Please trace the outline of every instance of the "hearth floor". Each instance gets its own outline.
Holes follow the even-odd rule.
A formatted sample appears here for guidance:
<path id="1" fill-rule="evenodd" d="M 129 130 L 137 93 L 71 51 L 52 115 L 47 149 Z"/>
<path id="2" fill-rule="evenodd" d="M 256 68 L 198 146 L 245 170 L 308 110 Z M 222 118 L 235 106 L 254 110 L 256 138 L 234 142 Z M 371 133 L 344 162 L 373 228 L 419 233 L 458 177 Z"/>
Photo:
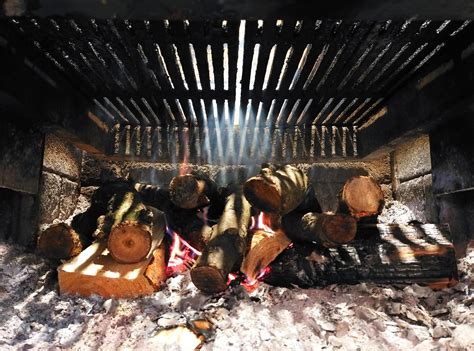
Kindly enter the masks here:
<path id="1" fill-rule="evenodd" d="M 365 284 L 350 286 L 331 286 L 321 289 L 278 288 L 263 284 L 250 294 L 239 286 L 219 295 L 205 297 L 192 284 L 187 273 L 169 279 L 163 289 L 151 296 L 128 300 L 106 300 L 96 297 L 59 296 L 55 265 L 19 247 L 0 242 L 0 350 L 27 349 L 115 350 L 120 349 L 179 350 L 177 345 L 165 347 L 155 336 L 160 329 L 204 317 L 214 324 L 214 331 L 204 344 L 201 350 L 313 350 L 324 349 L 361 350 L 419 350 L 442 349 L 461 350 L 474 349 L 474 249 L 460 263 L 461 282 L 453 288 L 437 291 L 415 285 L 403 288 Z"/>

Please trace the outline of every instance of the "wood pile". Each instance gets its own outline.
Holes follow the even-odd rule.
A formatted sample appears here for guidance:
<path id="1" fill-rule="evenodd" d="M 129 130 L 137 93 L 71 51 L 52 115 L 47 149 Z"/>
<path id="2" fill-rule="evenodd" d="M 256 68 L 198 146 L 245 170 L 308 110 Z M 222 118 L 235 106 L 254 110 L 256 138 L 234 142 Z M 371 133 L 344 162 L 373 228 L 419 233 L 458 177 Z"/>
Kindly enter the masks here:
<path id="1" fill-rule="evenodd" d="M 220 187 L 206 175 L 197 172 L 174 177 L 167 188 L 127 181 L 117 181 L 103 184 L 93 195 L 89 209 L 73 218 L 71 224 L 55 224 L 41 233 L 38 239 L 38 250 L 47 257 L 60 260 L 71 259 L 59 268 L 59 281 L 61 292 L 87 294 L 96 293 L 104 296 L 130 297 L 154 292 L 165 281 L 168 262 L 179 248 L 171 248 L 175 234 L 198 255 L 191 260 L 191 280 L 204 294 L 220 292 L 228 288 L 230 273 L 248 283 L 263 280 L 274 285 L 310 287 L 336 283 L 350 284 L 365 281 L 390 284 L 404 284 L 415 283 L 441 287 L 453 284 L 457 278 L 454 250 L 449 238 L 449 228 L 441 225 L 378 225 L 376 220 L 385 203 L 380 186 L 370 177 L 361 176 L 349 178 L 340 191 L 337 213 L 323 213 L 307 175 L 297 167 L 264 164 L 259 174 L 250 178 L 243 184 Z"/>

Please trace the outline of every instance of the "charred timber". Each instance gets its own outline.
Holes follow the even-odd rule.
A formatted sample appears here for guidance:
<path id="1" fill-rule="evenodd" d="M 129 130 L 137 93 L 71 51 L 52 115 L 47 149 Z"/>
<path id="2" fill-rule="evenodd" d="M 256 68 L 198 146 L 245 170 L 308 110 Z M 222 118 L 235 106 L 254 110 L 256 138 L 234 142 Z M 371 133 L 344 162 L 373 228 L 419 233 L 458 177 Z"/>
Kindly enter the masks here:
<path id="1" fill-rule="evenodd" d="M 296 285 L 304 288 L 336 284 L 354 284 L 362 282 L 373 282 L 379 284 L 411 284 L 416 283 L 430 286 L 434 288 L 441 288 L 455 284 L 458 280 L 456 261 L 453 245 L 450 241 L 449 227 L 445 225 L 426 224 L 422 225 L 379 225 L 360 226 L 358 236 L 366 239 L 359 239 L 335 249 L 325 249 L 318 245 L 296 243 L 281 254 L 270 266 L 270 271 L 265 280 L 269 284 L 281 286 L 291 286 Z"/>
<path id="2" fill-rule="evenodd" d="M 217 225 L 213 231 L 212 237 L 191 271 L 191 277 L 194 284 L 202 291 L 208 293 L 213 293 L 224 291 L 227 287 L 228 274 L 233 270 L 239 268 L 247 248 L 247 242 L 248 228 L 251 217 L 251 207 L 240 190 L 227 197 L 224 211 Z"/>
<path id="3" fill-rule="evenodd" d="M 244 186 L 244 194 L 248 201 L 256 208 L 264 212 L 275 213 L 282 215 L 292 212 L 305 200 L 309 186 L 309 180 L 305 173 L 297 168 L 289 165 L 279 166 L 264 164 L 259 174 L 247 180 Z"/>

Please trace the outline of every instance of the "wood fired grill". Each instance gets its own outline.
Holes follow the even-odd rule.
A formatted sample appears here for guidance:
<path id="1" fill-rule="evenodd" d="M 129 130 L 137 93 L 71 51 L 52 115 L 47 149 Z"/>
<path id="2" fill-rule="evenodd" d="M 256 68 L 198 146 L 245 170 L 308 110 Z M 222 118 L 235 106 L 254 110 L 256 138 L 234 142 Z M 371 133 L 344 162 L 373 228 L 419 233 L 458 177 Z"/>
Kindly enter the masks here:
<path id="1" fill-rule="evenodd" d="M 29 18 L 21 17 L 2 20 L 4 45 L 13 47 L 43 80 L 54 86 L 68 86 L 86 100 L 87 115 L 100 129 L 106 145 L 105 155 L 126 159 L 174 162 L 185 159 L 196 162 L 226 164 L 266 161 L 309 161 L 324 157 L 358 157 L 357 130 L 365 128 L 381 115 L 376 113 L 384 106 L 385 100 L 428 64 L 445 57 L 454 46 L 472 31 L 471 21 L 448 20 L 364 21 L 318 20 L 222 20 L 216 21 L 174 20 L 105 20 L 70 17 Z"/>

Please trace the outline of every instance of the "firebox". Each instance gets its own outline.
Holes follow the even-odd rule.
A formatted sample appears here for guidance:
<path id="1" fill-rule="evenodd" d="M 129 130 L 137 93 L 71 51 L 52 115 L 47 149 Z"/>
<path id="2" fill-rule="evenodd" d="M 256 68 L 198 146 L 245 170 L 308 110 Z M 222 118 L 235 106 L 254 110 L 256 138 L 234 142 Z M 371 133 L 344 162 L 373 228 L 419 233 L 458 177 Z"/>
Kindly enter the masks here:
<path id="1" fill-rule="evenodd" d="M 137 299 L 170 289 L 184 275 L 198 296 L 252 295 L 264 285 L 291 288 L 322 288 L 367 284 L 454 290 L 461 284 L 473 284 L 456 265 L 468 255 L 474 230 L 474 130 L 472 85 L 474 78 L 474 8 L 466 1 L 402 1 L 386 3 L 373 0 L 352 4 L 337 0 L 327 3 L 288 0 L 268 1 L 52 1 L 4 1 L 0 10 L 0 225 L 1 240 L 51 260 L 57 273 L 60 296 L 74 295 Z M 209 325 L 196 317 L 179 325 L 204 341 Z M 343 333 L 328 325 L 323 333 Z M 435 324 L 426 322 L 433 338 Z M 356 312 L 373 321 L 368 312 Z"/>

